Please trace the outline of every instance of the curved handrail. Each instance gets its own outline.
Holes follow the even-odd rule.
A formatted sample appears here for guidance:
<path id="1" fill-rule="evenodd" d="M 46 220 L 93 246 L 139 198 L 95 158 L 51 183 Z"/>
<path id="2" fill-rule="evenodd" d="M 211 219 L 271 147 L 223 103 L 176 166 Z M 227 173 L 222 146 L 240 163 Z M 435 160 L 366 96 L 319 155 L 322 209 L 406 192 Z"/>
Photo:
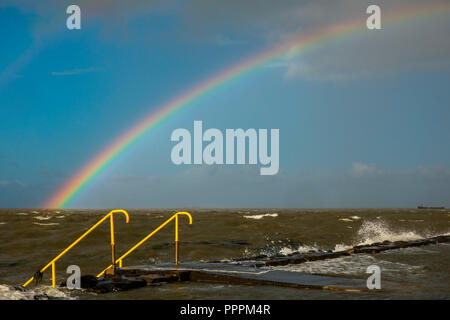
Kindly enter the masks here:
<path id="1" fill-rule="evenodd" d="M 178 266 L 179 251 L 178 230 L 178 215 L 187 215 L 189 219 L 189 224 L 192 224 L 192 217 L 190 213 L 186 212 L 177 212 L 170 218 L 153 231 L 140 241 L 114 262 L 97 275 L 97 278 L 103 275 L 105 272 L 119 262 L 119 267 L 122 267 L 122 263 L 124 258 L 126 257 L 132 252 L 146 241 L 164 227 L 175 218 L 175 262 Z"/>
<path id="2" fill-rule="evenodd" d="M 111 211 L 100 220 L 93 226 L 64 250 L 39 271 L 40 274 L 45 271 L 48 267 L 52 266 L 52 287 L 55 288 L 55 262 L 58 260 L 66 253 L 98 226 L 107 219 L 110 218 L 111 245 L 112 251 L 112 261 L 114 264 L 115 258 L 115 252 L 114 229 L 114 221 L 113 217 L 114 213 L 122 213 L 125 215 L 127 225 L 129 222 L 129 217 L 128 213 L 124 210 L 120 209 L 116 209 Z M 35 276 L 33 276 L 25 283 L 21 286 L 25 287 L 33 280 Z"/>

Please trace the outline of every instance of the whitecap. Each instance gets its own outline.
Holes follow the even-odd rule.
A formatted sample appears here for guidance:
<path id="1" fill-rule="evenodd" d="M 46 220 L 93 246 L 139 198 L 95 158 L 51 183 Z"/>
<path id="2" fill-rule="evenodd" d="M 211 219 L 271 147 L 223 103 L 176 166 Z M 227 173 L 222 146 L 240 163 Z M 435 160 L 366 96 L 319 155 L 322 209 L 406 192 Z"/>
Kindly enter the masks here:
<path id="1" fill-rule="evenodd" d="M 265 217 L 277 217 L 278 215 L 278 213 L 274 213 L 272 214 L 266 213 L 268 214 L 254 215 L 246 215 L 242 217 L 249 219 L 253 219 L 257 220 L 261 219 Z"/>
<path id="2" fill-rule="evenodd" d="M 34 218 L 40 220 L 48 220 L 52 218 L 51 216 L 36 216 L 32 218 Z"/>
<path id="3" fill-rule="evenodd" d="M 59 223 L 45 223 L 33 222 L 33 224 L 44 226 L 59 225 Z"/>

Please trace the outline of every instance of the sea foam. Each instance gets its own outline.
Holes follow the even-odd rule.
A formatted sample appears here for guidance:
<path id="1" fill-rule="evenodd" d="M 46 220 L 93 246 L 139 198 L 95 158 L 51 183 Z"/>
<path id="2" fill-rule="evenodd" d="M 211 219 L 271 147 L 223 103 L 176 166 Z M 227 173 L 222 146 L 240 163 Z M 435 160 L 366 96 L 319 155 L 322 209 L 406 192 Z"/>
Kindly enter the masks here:
<path id="1" fill-rule="evenodd" d="M 57 288 L 53 288 L 50 286 L 40 286 L 33 289 L 21 290 L 9 285 L 0 285 L 0 300 L 33 300 L 40 299 L 45 300 L 51 298 L 56 298 L 63 299 L 74 300 L 75 298 Z"/>

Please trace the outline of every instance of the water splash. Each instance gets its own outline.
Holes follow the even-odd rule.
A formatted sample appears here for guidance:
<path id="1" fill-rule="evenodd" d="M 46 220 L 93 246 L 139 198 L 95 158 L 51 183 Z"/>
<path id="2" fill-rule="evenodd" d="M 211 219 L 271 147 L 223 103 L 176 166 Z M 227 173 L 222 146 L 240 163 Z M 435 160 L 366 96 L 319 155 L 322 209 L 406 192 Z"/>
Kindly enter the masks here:
<path id="1" fill-rule="evenodd" d="M 307 253 L 313 251 L 319 251 L 320 249 L 316 246 L 305 245 L 301 245 L 296 248 L 288 247 L 284 247 L 280 249 L 278 253 L 282 255 L 287 255 L 295 253 Z"/>
<path id="2" fill-rule="evenodd" d="M 357 233 L 357 241 L 356 245 L 365 245 L 377 242 L 387 241 L 406 241 L 422 239 L 428 236 L 426 235 L 422 235 L 414 231 L 399 230 L 397 231 L 392 229 L 386 222 L 382 220 L 376 221 L 364 221 L 359 229 Z"/>

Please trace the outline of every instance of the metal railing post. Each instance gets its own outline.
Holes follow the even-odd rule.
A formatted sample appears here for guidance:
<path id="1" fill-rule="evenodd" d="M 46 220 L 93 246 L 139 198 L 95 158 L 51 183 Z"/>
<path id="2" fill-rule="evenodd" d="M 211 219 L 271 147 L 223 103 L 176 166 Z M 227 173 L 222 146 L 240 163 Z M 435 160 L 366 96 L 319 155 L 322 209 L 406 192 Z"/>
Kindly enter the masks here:
<path id="1" fill-rule="evenodd" d="M 110 219 L 110 225 L 111 243 L 111 247 L 112 265 L 112 269 L 113 275 L 115 272 L 115 250 L 114 231 L 114 225 L 113 214 L 111 214 Z"/>
<path id="2" fill-rule="evenodd" d="M 56 273 L 55 262 L 52 262 L 52 287 L 55 288 L 56 282 L 55 271 Z"/>
<path id="3" fill-rule="evenodd" d="M 178 213 L 176 213 L 175 220 L 175 264 L 178 265 L 179 263 L 179 247 L 178 230 Z"/>

